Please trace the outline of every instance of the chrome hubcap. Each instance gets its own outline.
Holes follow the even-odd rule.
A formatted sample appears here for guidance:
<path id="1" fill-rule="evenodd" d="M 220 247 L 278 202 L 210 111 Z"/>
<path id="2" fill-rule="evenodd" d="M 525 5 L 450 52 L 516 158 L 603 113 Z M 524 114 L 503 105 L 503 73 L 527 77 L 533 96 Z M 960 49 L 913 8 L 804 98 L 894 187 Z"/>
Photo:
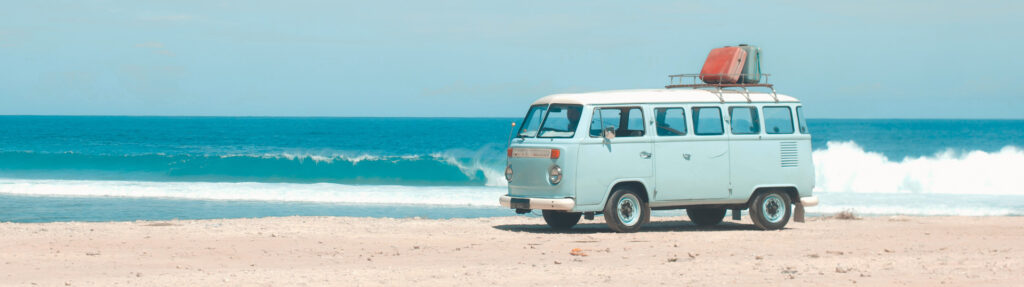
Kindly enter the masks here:
<path id="1" fill-rule="evenodd" d="M 635 225 L 639 221 L 640 215 L 639 201 L 633 196 L 627 195 L 620 198 L 616 205 L 617 215 L 619 220 L 625 225 L 630 226 Z"/>
<path id="2" fill-rule="evenodd" d="M 776 223 L 781 221 L 785 214 L 785 209 L 784 202 L 781 197 L 775 194 L 767 196 L 762 204 L 762 214 L 766 220 L 772 223 Z"/>

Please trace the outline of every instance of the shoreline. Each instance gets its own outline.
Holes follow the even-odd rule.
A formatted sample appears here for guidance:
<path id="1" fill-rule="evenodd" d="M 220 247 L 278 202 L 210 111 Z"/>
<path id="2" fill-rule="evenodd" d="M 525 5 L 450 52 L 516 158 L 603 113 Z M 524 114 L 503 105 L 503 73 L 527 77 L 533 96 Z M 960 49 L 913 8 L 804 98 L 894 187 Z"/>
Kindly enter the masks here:
<path id="1" fill-rule="evenodd" d="M 1024 265 L 1024 249 L 1017 247 L 1024 236 L 1024 216 L 913 216 L 867 217 L 857 220 L 841 220 L 822 217 L 808 218 L 807 223 L 790 223 L 783 231 L 759 231 L 748 220 L 726 222 L 713 228 L 698 228 L 681 217 L 655 217 L 640 233 L 611 233 L 601 219 L 586 221 L 568 232 L 555 232 L 547 228 L 542 219 L 520 216 L 459 219 L 374 218 L 358 217 L 280 217 L 241 219 L 99 222 L 0 223 L 0 262 L 0 285 L 88 286 L 107 285 L 404 285 L 409 283 L 431 286 L 461 284 L 482 285 L 539 284 L 551 285 L 696 284 L 852 285 L 859 284 L 892 286 L 977 285 L 1015 285 Z"/>

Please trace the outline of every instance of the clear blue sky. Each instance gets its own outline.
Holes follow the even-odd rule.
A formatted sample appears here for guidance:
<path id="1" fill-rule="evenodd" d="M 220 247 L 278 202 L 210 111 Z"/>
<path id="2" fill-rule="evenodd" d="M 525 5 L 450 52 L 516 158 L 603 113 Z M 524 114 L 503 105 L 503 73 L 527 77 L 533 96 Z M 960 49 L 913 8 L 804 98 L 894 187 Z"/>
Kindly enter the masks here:
<path id="1" fill-rule="evenodd" d="M 663 87 L 669 74 L 698 72 L 709 48 L 740 43 L 758 44 L 763 48 L 763 65 L 781 92 L 803 99 L 810 118 L 1024 118 L 1024 73 L 1024 1 L 849 1 L 704 1 L 694 2 L 628 1 L 458 1 L 0 1 L 0 114 L 91 115 L 364 116 L 521 116 L 534 99 L 553 93 Z"/>

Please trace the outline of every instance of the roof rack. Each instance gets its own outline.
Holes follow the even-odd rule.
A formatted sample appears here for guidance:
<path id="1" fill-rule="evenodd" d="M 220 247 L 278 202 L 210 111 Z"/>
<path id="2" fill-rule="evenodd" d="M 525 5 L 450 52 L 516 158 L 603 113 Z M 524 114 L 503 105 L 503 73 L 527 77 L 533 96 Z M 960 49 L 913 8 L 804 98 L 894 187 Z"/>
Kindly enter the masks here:
<path id="1" fill-rule="evenodd" d="M 748 88 L 753 87 L 761 87 L 771 89 L 771 95 L 775 102 L 779 102 L 775 89 L 773 84 L 766 83 L 770 74 L 762 73 L 758 75 L 759 83 L 704 83 L 700 80 L 701 76 L 726 76 L 723 74 L 718 75 L 712 74 L 683 74 L 669 75 L 670 81 L 669 85 L 664 86 L 666 89 L 681 88 L 691 88 L 695 89 L 706 88 L 715 88 L 716 94 L 722 103 L 724 103 L 723 88 L 741 88 L 744 96 L 748 102 L 752 102 L 750 97 Z M 747 74 L 740 74 L 741 79 Z M 763 83 L 761 83 L 761 78 L 763 78 Z"/>

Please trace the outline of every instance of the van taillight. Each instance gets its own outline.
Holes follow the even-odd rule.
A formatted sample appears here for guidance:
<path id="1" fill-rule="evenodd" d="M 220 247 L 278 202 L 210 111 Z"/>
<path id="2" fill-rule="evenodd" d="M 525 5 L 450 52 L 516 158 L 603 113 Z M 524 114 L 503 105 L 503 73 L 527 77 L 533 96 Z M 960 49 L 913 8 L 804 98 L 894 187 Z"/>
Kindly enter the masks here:
<path id="1" fill-rule="evenodd" d="M 507 157 L 510 158 L 512 157 L 513 152 L 513 148 L 508 148 L 507 151 Z"/>
<path id="2" fill-rule="evenodd" d="M 556 149 L 551 149 L 550 156 L 551 159 L 558 159 L 560 156 L 560 150 Z"/>

